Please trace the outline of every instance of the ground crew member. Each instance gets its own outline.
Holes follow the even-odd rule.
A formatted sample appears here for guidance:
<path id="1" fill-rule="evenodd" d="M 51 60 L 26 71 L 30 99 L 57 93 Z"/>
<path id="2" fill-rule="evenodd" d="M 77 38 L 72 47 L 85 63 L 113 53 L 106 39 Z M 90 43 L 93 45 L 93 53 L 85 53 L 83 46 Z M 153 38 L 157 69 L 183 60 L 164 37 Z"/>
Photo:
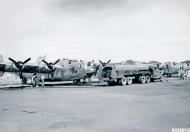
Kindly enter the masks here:
<path id="1" fill-rule="evenodd" d="M 187 79 L 190 79 L 190 70 L 188 70 L 187 73 Z"/>
<path id="2" fill-rule="evenodd" d="M 181 67 L 179 72 L 180 76 L 180 80 L 184 80 L 184 73 L 185 75 L 183 68 L 184 67 Z"/>
<path id="3" fill-rule="evenodd" d="M 44 80 L 45 78 L 43 74 L 41 74 L 40 79 L 41 79 L 42 87 L 44 87 Z"/>

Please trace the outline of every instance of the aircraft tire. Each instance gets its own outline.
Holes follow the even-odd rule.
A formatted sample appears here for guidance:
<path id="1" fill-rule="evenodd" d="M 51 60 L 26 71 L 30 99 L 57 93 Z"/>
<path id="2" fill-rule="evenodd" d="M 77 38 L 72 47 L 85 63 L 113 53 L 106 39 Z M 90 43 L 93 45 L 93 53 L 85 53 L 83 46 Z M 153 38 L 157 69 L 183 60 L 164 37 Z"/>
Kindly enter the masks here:
<path id="1" fill-rule="evenodd" d="M 73 84 L 77 84 L 78 82 L 78 80 L 73 80 Z"/>
<path id="2" fill-rule="evenodd" d="M 83 84 L 87 84 L 88 83 L 88 79 L 86 78 L 84 79 L 83 80 Z"/>
<path id="3" fill-rule="evenodd" d="M 40 81 L 38 77 L 37 76 L 33 76 L 32 78 L 32 82 L 30 83 L 32 83 L 32 87 L 37 87 L 39 85 L 39 81 Z"/>
<path id="4" fill-rule="evenodd" d="M 75 79 L 74 81 L 73 79 L 73 84 L 78 85 L 82 84 L 81 83 L 81 80 L 79 79 Z"/>

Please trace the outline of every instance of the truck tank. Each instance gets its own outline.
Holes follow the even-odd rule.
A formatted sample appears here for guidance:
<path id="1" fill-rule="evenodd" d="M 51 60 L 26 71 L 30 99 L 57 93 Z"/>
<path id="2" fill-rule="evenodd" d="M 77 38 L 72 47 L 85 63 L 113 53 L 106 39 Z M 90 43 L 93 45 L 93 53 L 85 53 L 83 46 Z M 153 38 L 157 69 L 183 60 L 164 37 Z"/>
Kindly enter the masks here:
<path id="1" fill-rule="evenodd" d="M 118 65 L 108 65 L 103 68 L 102 73 L 102 77 L 104 81 L 108 82 L 109 85 L 118 84 L 116 83 L 124 85 L 128 84 L 132 84 L 132 82 L 137 81 L 137 82 L 146 83 L 150 82 L 151 78 L 153 74 L 153 72 L 156 66 L 149 64 L 137 64 L 131 65 L 122 64 Z"/>

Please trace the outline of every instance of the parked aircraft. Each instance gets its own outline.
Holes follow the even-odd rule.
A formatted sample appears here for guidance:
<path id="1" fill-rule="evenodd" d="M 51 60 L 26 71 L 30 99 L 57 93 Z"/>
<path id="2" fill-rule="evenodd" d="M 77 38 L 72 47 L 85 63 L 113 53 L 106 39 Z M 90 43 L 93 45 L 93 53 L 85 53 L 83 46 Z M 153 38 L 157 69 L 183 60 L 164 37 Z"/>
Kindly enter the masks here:
<path id="1" fill-rule="evenodd" d="M 29 58 L 24 61 L 17 61 L 11 58 L 8 59 L 12 62 L 12 64 L 0 62 L 0 75 L 3 76 L 3 73 L 6 72 L 13 72 L 17 74 L 20 78 L 21 79 L 23 84 L 26 84 L 28 79 L 31 79 L 31 81 L 33 77 L 37 77 L 39 78 L 38 81 L 38 83 L 40 78 L 43 74 L 45 82 L 46 81 L 73 81 L 74 83 L 78 83 L 81 81 L 85 82 L 85 79 L 91 76 L 87 75 L 92 73 L 86 69 L 84 64 L 81 62 L 75 62 L 73 65 L 71 60 L 71 63 L 63 65 L 58 65 L 58 64 L 60 61 L 60 59 L 59 59 L 54 62 L 47 62 L 46 60 L 42 59 L 42 61 L 45 65 L 42 66 L 38 64 L 26 64 L 32 59 L 30 58 Z M 36 85 L 37 83 L 35 79 L 33 83 L 32 81 L 32 84 Z"/>
<path id="2" fill-rule="evenodd" d="M 181 64 L 185 64 L 187 68 L 188 67 L 189 69 L 190 65 L 190 60 L 184 60 L 186 61 L 182 61 Z"/>
<path id="3" fill-rule="evenodd" d="M 187 61 L 179 63 L 173 62 L 167 62 L 161 65 L 160 64 L 160 69 L 163 70 L 163 75 L 170 77 L 174 75 L 175 75 L 179 74 L 180 76 L 180 73 L 184 71 L 184 72 L 190 69 L 188 62 L 189 61 L 185 62 Z"/>
<path id="4" fill-rule="evenodd" d="M 165 63 L 161 65 L 160 65 L 159 69 L 160 67 L 160 71 L 161 69 L 163 73 L 161 73 L 165 76 L 170 77 L 174 75 L 177 75 L 179 72 L 180 68 L 182 68 L 182 65 L 179 64 L 175 62 L 167 62 Z"/>

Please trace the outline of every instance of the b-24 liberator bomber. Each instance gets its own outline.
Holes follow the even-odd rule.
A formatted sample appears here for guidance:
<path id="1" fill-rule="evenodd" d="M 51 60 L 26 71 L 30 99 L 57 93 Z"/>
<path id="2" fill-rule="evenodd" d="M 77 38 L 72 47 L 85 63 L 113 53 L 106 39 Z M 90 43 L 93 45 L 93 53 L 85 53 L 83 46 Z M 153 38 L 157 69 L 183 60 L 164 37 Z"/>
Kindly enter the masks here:
<path id="1" fill-rule="evenodd" d="M 24 61 L 17 61 L 11 58 L 8 59 L 12 62 L 12 63 L 13 64 L 0 62 L 0 76 L 3 76 L 3 73 L 6 72 L 11 72 L 15 73 L 19 76 L 22 81 L 23 84 L 26 84 L 28 79 L 33 80 L 31 81 L 33 85 L 33 86 L 38 85 L 39 81 L 42 75 L 44 77 L 44 81 L 73 81 L 73 83 L 85 82 L 85 79 L 91 76 L 87 76 L 87 71 L 84 65 L 85 64 L 83 64 L 79 62 L 78 65 L 74 64 L 60 65 L 57 64 L 60 62 L 60 59 L 54 62 L 47 62 L 47 61 L 43 59 L 42 61 L 45 65 L 42 66 L 37 64 L 26 64 L 32 59 L 30 58 L 29 58 Z M 34 78 L 40 78 L 38 79 L 32 79 Z M 90 74 L 89 71 L 88 74 Z"/>

